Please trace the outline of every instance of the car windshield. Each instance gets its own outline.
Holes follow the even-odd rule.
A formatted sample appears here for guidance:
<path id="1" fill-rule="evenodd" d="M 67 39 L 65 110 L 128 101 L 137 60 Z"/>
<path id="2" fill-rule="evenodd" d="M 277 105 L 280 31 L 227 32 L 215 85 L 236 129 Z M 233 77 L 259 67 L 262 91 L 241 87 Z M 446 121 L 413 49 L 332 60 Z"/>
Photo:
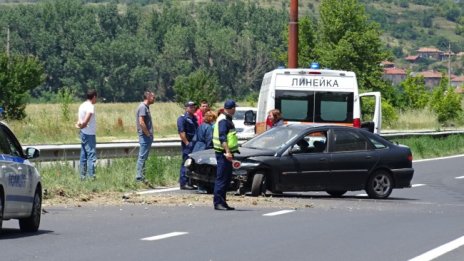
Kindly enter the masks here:
<path id="1" fill-rule="evenodd" d="M 300 134 L 300 130 L 286 127 L 288 126 L 283 126 L 281 127 L 273 128 L 250 140 L 242 145 L 242 147 L 255 149 L 274 150 L 281 148 L 294 139 Z"/>
<path id="2" fill-rule="evenodd" d="M 241 111 L 237 110 L 234 114 L 233 116 L 233 120 L 244 120 L 245 115 L 245 111 Z"/>

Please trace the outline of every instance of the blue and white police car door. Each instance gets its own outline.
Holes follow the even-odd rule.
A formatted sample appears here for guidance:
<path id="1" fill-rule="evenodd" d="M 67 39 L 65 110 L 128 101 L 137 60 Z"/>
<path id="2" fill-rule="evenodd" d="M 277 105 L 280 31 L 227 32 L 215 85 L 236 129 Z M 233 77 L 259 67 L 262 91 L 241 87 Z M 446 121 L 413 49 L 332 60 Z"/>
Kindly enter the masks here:
<path id="1" fill-rule="evenodd" d="M 25 180 L 25 176 L 21 174 L 21 169 L 20 165 L 14 160 L 12 156 L 4 154 L 0 154 L 1 168 L 1 176 L 4 182 L 5 188 L 5 205 L 4 212 L 6 216 L 9 213 L 15 213 L 22 212 L 25 198 L 24 192 Z"/>
<path id="2" fill-rule="evenodd" d="M 5 129 L 0 128 L 0 155 L 1 167 L 0 165 L 1 173 L 0 172 L 5 188 L 5 207 L 4 212 L 7 214 L 12 212 L 17 213 L 27 213 L 32 201 L 32 198 L 27 188 L 31 178 L 32 177 L 28 177 L 28 167 L 24 166 L 25 160 L 22 156 L 21 148 L 15 138 L 10 135 Z"/>

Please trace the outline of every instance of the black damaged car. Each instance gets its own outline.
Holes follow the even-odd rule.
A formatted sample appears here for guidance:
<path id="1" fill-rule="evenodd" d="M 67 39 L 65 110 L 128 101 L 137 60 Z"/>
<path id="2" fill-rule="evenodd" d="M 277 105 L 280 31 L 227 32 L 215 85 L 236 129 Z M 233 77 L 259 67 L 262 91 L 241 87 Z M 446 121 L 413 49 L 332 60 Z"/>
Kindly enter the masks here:
<path id="1" fill-rule="evenodd" d="M 377 135 L 364 130 L 351 127 L 328 125 L 289 124 L 269 130 L 243 144 L 240 148 L 240 153 L 234 155 L 233 168 L 233 176 L 230 189 L 237 190 L 241 195 L 249 191 L 253 197 L 267 192 L 278 193 L 294 191 L 324 191 L 335 197 L 339 197 L 349 191 L 365 190 L 370 198 L 383 199 L 389 197 L 393 189 L 410 187 L 414 171 L 412 167 L 412 153 L 407 146 L 394 144 L 387 140 Z M 213 191 L 216 172 L 216 162 L 214 150 L 208 150 L 190 154 L 185 164 L 187 168 L 187 175 L 195 185 L 200 185 L 206 188 L 209 193 Z"/>

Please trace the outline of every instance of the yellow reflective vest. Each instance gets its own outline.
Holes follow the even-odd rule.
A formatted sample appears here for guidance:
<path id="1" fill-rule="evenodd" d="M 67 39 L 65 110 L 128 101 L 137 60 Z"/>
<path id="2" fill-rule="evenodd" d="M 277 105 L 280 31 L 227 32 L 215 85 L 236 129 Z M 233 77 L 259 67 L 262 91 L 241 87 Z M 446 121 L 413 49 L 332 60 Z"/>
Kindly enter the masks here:
<path id="1" fill-rule="evenodd" d="M 213 142 L 214 150 L 217 152 L 225 152 L 224 148 L 223 148 L 219 139 L 219 122 L 223 120 L 227 120 L 225 115 L 221 114 L 218 118 L 214 127 L 213 134 Z M 230 150 L 230 152 L 235 153 L 233 152 L 238 152 L 238 139 L 236 133 L 235 126 L 234 128 L 229 130 L 227 134 L 227 144 Z"/>

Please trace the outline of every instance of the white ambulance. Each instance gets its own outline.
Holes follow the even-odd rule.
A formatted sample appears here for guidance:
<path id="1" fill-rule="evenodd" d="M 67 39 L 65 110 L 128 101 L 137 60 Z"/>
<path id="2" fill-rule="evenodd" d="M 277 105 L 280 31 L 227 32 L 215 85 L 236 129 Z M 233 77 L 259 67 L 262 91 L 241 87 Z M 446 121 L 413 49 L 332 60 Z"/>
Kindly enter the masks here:
<path id="1" fill-rule="evenodd" d="M 292 69 L 282 68 L 276 69 L 265 74 L 262 83 L 259 95 L 257 115 L 256 116 L 256 134 L 264 132 L 267 128 L 266 121 L 269 111 L 273 109 L 279 109 L 284 119 L 285 123 L 307 123 L 338 124 L 342 125 L 368 129 L 372 132 L 380 134 L 382 117 L 381 110 L 381 96 L 379 92 L 374 92 L 359 94 L 356 76 L 354 72 L 337 70 L 319 69 L 318 64 L 312 64 L 310 68 L 304 68 Z M 375 100 L 375 108 L 374 115 L 370 115 L 371 122 L 361 122 L 361 98 L 370 97 Z M 250 121 L 248 116 L 246 122 Z"/>

